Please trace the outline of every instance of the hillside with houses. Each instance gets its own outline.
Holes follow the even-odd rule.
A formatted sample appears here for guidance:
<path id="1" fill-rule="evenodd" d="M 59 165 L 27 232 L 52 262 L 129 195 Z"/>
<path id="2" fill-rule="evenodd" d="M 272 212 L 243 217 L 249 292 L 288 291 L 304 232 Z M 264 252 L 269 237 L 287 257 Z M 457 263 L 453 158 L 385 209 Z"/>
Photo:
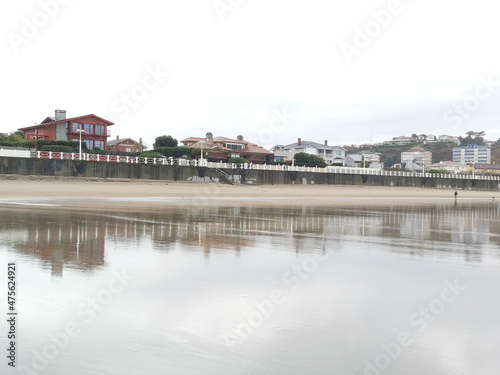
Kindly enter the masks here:
<path id="1" fill-rule="evenodd" d="M 385 169 L 441 173 L 473 173 L 500 174 L 500 139 L 496 141 L 488 141 L 484 131 L 469 131 L 464 136 L 423 134 L 401 135 L 380 143 L 372 144 L 343 146 L 332 144 L 326 139 L 321 142 L 310 139 L 297 138 L 296 142 L 285 144 L 277 144 L 269 149 L 249 141 L 241 134 L 234 137 L 227 135 L 213 135 L 211 131 L 203 135 L 193 135 L 178 142 L 174 135 L 158 135 L 152 147 L 147 147 L 141 137 L 137 140 L 127 137 L 116 136 L 111 139 L 111 129 L 118 128 L 115 123 L 93 114 L 67 117 L 65 110 L 56 110 L 53 116 L 44 117 L 40 123 L 18 129 L 9 134 L 0 134 L 0 156 L 12 155 L 16 149 L 33 151 L 79 153 L 159 158 L 205 159 L 210 162 L 264 164 L 321 167 L 339 167 Z"/>

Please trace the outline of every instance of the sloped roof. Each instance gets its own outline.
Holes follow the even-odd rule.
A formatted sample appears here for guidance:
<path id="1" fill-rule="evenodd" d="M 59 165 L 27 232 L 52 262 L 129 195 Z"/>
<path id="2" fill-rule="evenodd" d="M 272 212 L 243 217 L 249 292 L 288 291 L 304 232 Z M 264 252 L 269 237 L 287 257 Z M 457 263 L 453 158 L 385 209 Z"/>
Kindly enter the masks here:
<path id="1" fill-rule="evenodd" d="M 500 169 L 500 164 L 496 164 L 482 163 L 475 163 L 474 166 L 475 169 Z"/>
<path id="2" fill-rule="evenodd" d="M 425 149 L 419 146 L 414 147 L 410 148 L 409 152 L 422 152 L 426 151 Z"/>
<path id="3" fill-rule="evenodd" d="M 428 167 L 446 166 L 466 166 L 467 164 L 457 162 L 449 161 L 441 161 L 443 162 L 435 163 L 432 164 Z"/>
<path id="4" fill-rule="evenodd" d="M 246 148 L 245 148 L 241 151 L 244 155 L 244 153 L 264 154 L 268 155 L 273 154 L 273 153 L 266 149 L 265 149 L 262 147 L 252 143 L 248 143 Z"/>
<path id="5" fill-rule="evenodd" d="M 205 138 L 197 137 L 190 137 L 185 139 L 180 142 L 184 143 L 188 143 L 195 142 L 187 147 L 194 148 L 199 148 L 208 149 L 212 150 L 219 149 L 223 151 L 243 154 L 247 153 L 260 154 L 264 154 L 269 155 L 273 153 L 268 150 L 264 149 L 264 148 L 253 143 L 245 140 L 237 140 L 220 136 L 218 136 L 209 141 Z M 242 150 L 236 150 L 225 147 L 223 144 L 224 143 L 242 144 Z"/>
<path id="6" fill-rule="evenodd" d="M 19 128 L 19 130 L 27 130 L 37 128 L 50 126 L 55 124 L 64 123 L 70 121 L 77 121 L 87 117 L 93 117 L 101 121 L 106 123 L 109 126 L 114 125 L 114 123 L 104 119 L 100 117 L 93 114 L 89 114 L 87 115 L 70 118 L 67 118 L 63 120 L 47 122 L 48 123 L 43 123 L 38 125 L 34 125 L 22 128 Z M 51 117 L 47 117 L 44 121 L 48 119 L 52 119 Z"/>
<path id="7" fill-rule="evenodd" d="M 197 137 L 190 137 L 188 138 L 187 138 L 183 140 L 181 140 L 181 143 L 190 142 L 197 142 L 201 140 L 205 140 L 205 138 Z"/>
<path id="8" fill-rule="evenodd" d="M 224 151 L 235 151 L 237 150 L 232 150 L 221 145 L 210 141 L 204 141 L 204 139 L 202 139 L 187 147 L 192 148 L 202 148 L 205 150 L 211 150 L 220 149 Z"/>
<path id="9" fill-rule="evenodd" d="M 311 146 L 315 147 L 318 149 L 327 150 L 340 149 L 338 148 L 345 150 L 343 147 L 339 146 L 331 146 L 311 141 L 301 141 L 300 145 L 296 142 L 291 144 L 285 145 L 278 145 L 274 147 L 279 147 L 283 149 L 299 148 L 303 148 Z"/>
<path id="10" fill-rule="evenodd" d="M 118 143 L 122 143 L 128 140 L 129 140 L 135 143 L 135 144 L 139 144 L 140 143 L 130 138 L 122 138 L 117 141 L 116 139 L 111 141 L 108 141 L 107 144 L 108 146 L 112 146 Z"/>
<path id="11" fill-rule="evenodd" d="M 53 122 L 55 121 L 55 117 L 50 116 L 48 117 L 42 121 L 42 124 L 47 123 Z"/>
<path id="12" fill-rule="evenodd" d="M 349 158 L 354 162 L 362 162 L 363 160 L 363 159 L 362 155 L 358 154 L 348 154 L 347 156 L 346 154 L 346 159 Z"/>

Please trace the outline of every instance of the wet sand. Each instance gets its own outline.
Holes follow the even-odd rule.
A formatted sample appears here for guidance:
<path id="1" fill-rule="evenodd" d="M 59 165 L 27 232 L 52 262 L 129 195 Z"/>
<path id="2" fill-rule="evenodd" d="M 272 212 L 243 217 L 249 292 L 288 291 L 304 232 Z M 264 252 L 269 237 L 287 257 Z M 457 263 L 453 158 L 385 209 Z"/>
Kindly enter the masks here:
<path id="1" fill-rule="evenodd" d="M 333 206 L 337 205 L 420 204 L 424 202 L 454 202 L 454 189 L 395 187 L 349 186 L 317 185 L 230 185 L 214 183 L 199 183 L 147 180 L 126 180 L 82 178 L 71 178 L 28 176 L 10 176 L 2 175 L 0 179 L 0 199 L 9 206 L 42 204 L 44 206 L 82 208 L 92 209 L 105 208 L 136 210 L 172 205 L 192 206 L 233 205 L 299 205 L 308 204 Z M 487 191 L 474 191 L 458 190 L 458 201 L 475 200 L 492 202 L 495 192 Z"/>

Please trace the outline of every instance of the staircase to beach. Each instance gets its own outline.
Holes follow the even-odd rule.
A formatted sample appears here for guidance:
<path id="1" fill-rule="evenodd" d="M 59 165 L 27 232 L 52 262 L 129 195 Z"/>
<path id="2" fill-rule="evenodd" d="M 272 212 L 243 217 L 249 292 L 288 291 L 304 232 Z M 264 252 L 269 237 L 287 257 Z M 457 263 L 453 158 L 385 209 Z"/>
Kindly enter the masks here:
<path id="1" fill-rule="evenodd" d="M 234 185 L 234 183 L 232 180 L 230 175 L 218 168 L 214 168 L 215 172 L 221 177 L 221 182 L 223 182 L 229 184 Z"/>

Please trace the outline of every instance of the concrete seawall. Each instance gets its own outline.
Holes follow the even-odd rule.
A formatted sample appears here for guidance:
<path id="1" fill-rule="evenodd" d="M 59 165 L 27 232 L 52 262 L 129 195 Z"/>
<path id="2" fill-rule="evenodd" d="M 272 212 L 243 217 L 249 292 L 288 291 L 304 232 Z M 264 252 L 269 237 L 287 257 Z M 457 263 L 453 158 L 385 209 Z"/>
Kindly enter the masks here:
<path id="1" fill-rule="evenodd" d="M 166 180 L 181 181 L 211 179 L 216 180 L 220 178 L 215 169 L 203 167 L 170 165 L 138 164 L 96 162 L 82 162 L 65 160 L 26 158 L 0 157 L 0 174 L 7 174 L 52 176 L 83 177 Z M 302 172 L 243 169 L 222 169 L 229 175 L 237 181 L 246 184 L 314 184 L 347 185 L 388 186 L 415 187 L 444 188 L 478 190 L 500 190 L 500 181 L 494 180 L 459 179 L 443 177 L 411 177 L 395 176 L 361 175 L 337 173 Z"/>

